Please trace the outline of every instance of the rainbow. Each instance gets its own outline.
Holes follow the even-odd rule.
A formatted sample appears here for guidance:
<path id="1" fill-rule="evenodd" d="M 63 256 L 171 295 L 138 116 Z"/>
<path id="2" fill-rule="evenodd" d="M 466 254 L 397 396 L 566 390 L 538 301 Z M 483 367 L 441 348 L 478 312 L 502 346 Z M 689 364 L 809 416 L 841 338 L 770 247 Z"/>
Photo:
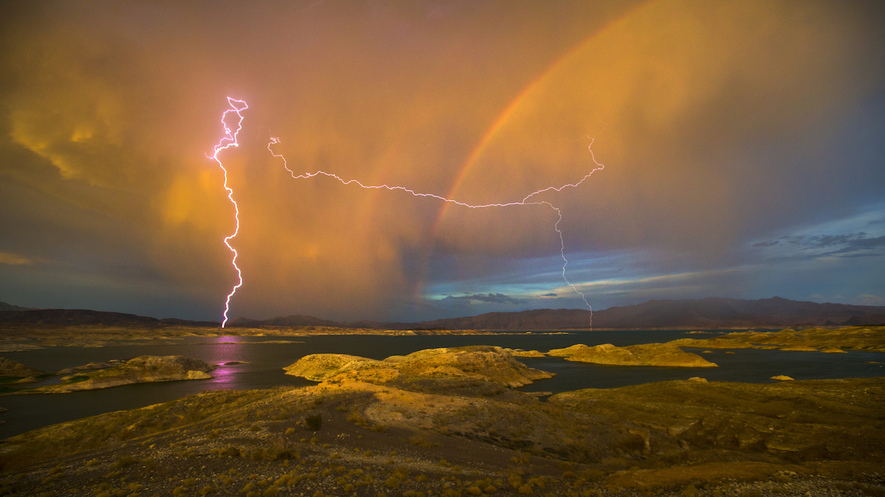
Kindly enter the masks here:
<path id="1" fill-rule="evenodd" d="M 655 0 L 649 0 L 632 8 L 585 39 L 554 61 L 547 69 L 531 82 L 506 106 L 479 140 L 461 167 L 445 197 L 450 198 L 456 198 L 457 193 L 466 177 L 485 152 L 489 145 L 521 106 L 546 83 L 549 79 L 574 58 L 585 51 L 600 38 L 626 23 L 628 19 L 655 2 Z M 445 203 L 439 211 L 431 229 L 430 240 L 436 239 L 441 224 L 451 206 L 450 203 Z M 417 280 L 413 296 L 417 299 L 422 294 L 430 253 L 425 256 L 420 275 Z"/>

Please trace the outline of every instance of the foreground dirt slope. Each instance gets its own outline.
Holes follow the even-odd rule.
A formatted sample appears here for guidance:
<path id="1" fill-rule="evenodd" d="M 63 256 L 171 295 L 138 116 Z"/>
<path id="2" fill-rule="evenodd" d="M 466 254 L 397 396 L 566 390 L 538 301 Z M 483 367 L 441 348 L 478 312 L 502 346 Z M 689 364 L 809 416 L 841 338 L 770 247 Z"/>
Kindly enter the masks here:
<path id="1" fill-rule="evenodd" d="M 506 386 L 512 358 L 504 349 L 482 347 L 425 352 L 426 363 L 400 358 L 372 362 L 370 367 L 346 367 L 356 359 L 341 360 L 316 387 L 206 393 L 137 410 L 117 412 L 44 428 L 10 439 L 0 446 L 0 495 L 226 495 L 387 496 L 547 495 L 885 495 L 881 461 L 885 458 L 885 378 L 805 381 L 763 385 L 690 381 L 665 382 L 606 390 L 586 390 L 555 395 L 545 402 Z"/>

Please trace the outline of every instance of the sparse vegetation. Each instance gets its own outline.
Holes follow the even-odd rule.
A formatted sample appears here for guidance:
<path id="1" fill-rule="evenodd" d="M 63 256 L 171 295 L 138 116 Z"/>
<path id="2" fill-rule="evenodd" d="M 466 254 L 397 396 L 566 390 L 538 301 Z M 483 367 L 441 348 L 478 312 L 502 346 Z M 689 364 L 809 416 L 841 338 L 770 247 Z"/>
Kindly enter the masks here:
<path id="1" fill-rule="evenodd" d="M 425 495 L 654 495 L 776 495 L 779 488 L 792 495 L 841 486 L 854 494 L 884 495 L 881 471 L 885 430 L 881 425 L 885 379 L 806 381 L 761 385 L 684 381 L 560 394 L 542 402 L 479 376 L 466 378 L 437 363 L 438 370 L 418 372 L 411 379 L 398 376 L 378 383 L 342 380 L 306 388 L 206 393 L 138 410 L 118 412 L 36 430 L 14 438 L 0 448 L 0 492 L 4 495 L 155 495 Z M 480 376 L 482 368 L 464 364 L 458 371 Z"/>
<path id="2" fill-rule="evenodd" d="M 314 414 L 306 417 L 305 420 L 305 426 L 309 429 L 315 431 L 320 430 L 322 426 L 322 416 L 319 414 Z"/>

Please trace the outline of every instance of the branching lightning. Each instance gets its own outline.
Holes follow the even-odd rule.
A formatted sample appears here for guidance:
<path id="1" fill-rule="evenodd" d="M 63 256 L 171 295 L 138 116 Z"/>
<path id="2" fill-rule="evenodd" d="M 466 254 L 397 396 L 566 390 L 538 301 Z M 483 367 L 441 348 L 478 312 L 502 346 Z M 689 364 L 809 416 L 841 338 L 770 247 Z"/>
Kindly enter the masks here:
<path id="1" fill-rule="evenodd" d="M 243 284 L 242 273 L 237 264 L 238 251 L 229 243 L 239 233 L 239 210 L 238 205 L 233 196 L 233 190 L 228 184 L 228 172 L 219 157 L 219 153 L 231 147 L 239 147 L 237 138 L 243 119 L 242 111 L 246 110 L 248 106 L 245 101 L 227 97 L 228 102 L 231 108 L 222 113 L 221 121 L 224 131 L 224 135 L 213 150 L 213 154 L 208 157 L 216 161 L 223 173 L 224 180 L 223 186 L 234 209 L 235 228 L 232 234 L 224 238 L 224 243 L 233 254 L 231 263 L 237 274 L 237 282 L 232 288 L 225 301 L 225 307 L 221 327 L 224 328 L 228 319 L 228 314 L 232 297 Z M 231 114 L 236 114 L 237 120 L 235 129 L 231 130 L 226 121 Z"/>
<path id="2" fill-rule="evenodd" d="M 416 197 L 430 198 L 471 209 L 499 208 L 536 205 L 548 207 L 556 212 L 557 219 L 553 227 L 559 238 L 560 244 L 560 254 L 563 262 L 561 274 L 563 279 L 583 301 L 591 313 L 591 327 L 592 325 L 592 308 L 586 297 L 567 277 L 566 270 L 569 262 L 565 254 L 564 236 L 559 226 L 563 219 L 561 209 L 547 200 L 533 198 L 549 191 L 560 192 L 567 188 L 576 188 L 585 182 L 595 172 L 604 169 L 604 165 L 597 161 L 592 149 L 593 139 L 588 147 L 594 166 L 579 181 L 559 186 L 551 186 L 531 192 L 520 200 L 504 203 L 472 204 L 430 193 L 418 192 L 405 186 L 389 185 L 367 185 L 355 179 L 345 179 L 333 173 L 322 171 L 297 174 L 289 168 L 286 157 L 273 151 L 273 145 L 281 143 L 278 137 L 271 137 L 266 147 L 273 157 L 281 159 L 285 168 L 293 179 L 308 179 L 323 176 L 336 180 L 346 186 L 355 185 L 364 189 L 385 189 L 391 191 L 400 191 Z M 237 264 L 238 252 L 229 242 L 238 235 L 240 229 L 238 205 L 234 198 L 234 192 L 228 183 L 228 171 L 219 157 L 220 153 L 232 147 L 238 147 L 238 134 L 242 127 L 243 116 L 242 112 L 249 108 L 245 101 L 227 97 L 230 108 L 224 111 L 220 120 L 225 133 L 213 150 L 213 154 L 207 157 L 214 160 L 222 171 L 224 179 L 223 186 L 234 209 L 235 230 L 224 238 L 224 243 L 232 254 L 231 263 L 237 275 L 237 282 L 231 289 L 226 298 L 221 328 L 224 328 L 228 320 L 231 299 L 243 284 L 242 272 Z M 236 126 L 232 129 L 227 123 L 232 114 L 236 114 Z"/>
<path id="3" fill-rule="evenodd" d="M 532 198 L 548 191 L 560 192 L 566 188 L 576 188 L 586 181 L 594 172 L 604 169 L 604 165 L 597 161 L 592 149 L 593 139 L 588 147 L 595 167 L 585 174 L 579 181 L 559 186 L 551 186 L 533 192 L 518 201 L 504 203 L 472 204 L 430 193 L 422 193 L 403 186 L 379 185 L 367 185 L 355 179 L 347 180 L 333 173 L 322 171 L 307 173 L 297 174 L 289 168 L 286 158 L 282 155 L 275 153 L 272 146 L 280 143 L 279 137 L 271 137 L 267 146 L 268 151 L 276 158 L 281 159 L 285 168 L 290 174 L 293 179 L 308 179 L 320 176 L 324 176 L 338 181 L 344 185 L 355 185 L 364 189 L 384 189 L 392 191 L 401 191 L 416 197 L 431 198 L 463 207 L 473 209 L 496 208 L 535 205 L 544 205 L 554 210 L 557 215 L 557 220 L 554 225 L 554 229 L 560 239 L 560 253 L 563 261 L 562 270 L 562 278 L 583 301 L 591 313 L 591 327 L 592 325 L 592 308 L 585 296 L 567 277 L 566 269 L 569 262 L 565 254 L 564 236 L 559 226 L 563 218 L 561 209 L 546 200 L 532 200 Z"/>

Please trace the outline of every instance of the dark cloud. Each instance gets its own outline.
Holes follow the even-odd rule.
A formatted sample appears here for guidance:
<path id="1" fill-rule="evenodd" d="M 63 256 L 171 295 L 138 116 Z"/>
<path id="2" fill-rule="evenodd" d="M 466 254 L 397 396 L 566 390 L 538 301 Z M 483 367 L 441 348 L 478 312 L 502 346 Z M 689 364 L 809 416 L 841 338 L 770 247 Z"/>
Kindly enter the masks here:
<path id="1" fill-rule="evenodd" d="M 870 238 L 867 232 L 862 231 L 854 233 L 834 235 L 786 235 L 773 240 L 754 243 L 751 247 L 758 248 L 783 247 L 781 241 L 790 246 L 794 246 L 800 251 L 785 254 L 781 253 L 772 259 L 776 261 L 799 260 L 812 260 L 827 257 L 877 257 L 883 255 L 878 249 L 885 247 L 885 236 L 874 237 Z"/>
<path id="2" fill-rule="evenodd" d="M 822 255 L 844 257 L 859 257 L 882 256 L 883 253 L 876 250 L 885 247 L 885 236 L 878 236 L 880 237 L 870 238 L 861 237 L 851 239 L 844 242 L 844 246 L 837 250 L 826 253 Z"/>
<path id="3" fill-rule="evenodd" d="M 837 235 L 821 235 L 809 237 L 806 238 L 803 244 L 811 248 L 827 248 L 840 245 L 851 245 L 862 239 L 863 240 L 867 235 L 866 231 L 853 234 Z"/>
<path id="4" fill-rule="evenodd" d="M 755 247 L 769 247 L 777 245 L 780 243 L 780 240 L 769 240 L 771 241 L 758 242 L 753 244 L 752 246 Z"/>
<path id="5" fill-rule="evenodd" d="M 458 302 L 465 303 L 505 304 L 512 305 L 521 304 L 520 300 L 500 293 L 493 294 L 490 293 L 486 294 L 477 294 L 458 296 L 447 296 L 441 300 L 454 303 Z"/>
<path id="6" fill-rule="evenodd" d="M 233 301 L 233 314 L 257 317 L 302 313 L 337 319 L 430 319 L 438 309 L 427 302 L 461 303 L 469 310 L 539 305 L 576 297 L 561 278 L 560 229 L 572 282 L 593 288 L 596 281 L 634 278 L 637 284 L 616 297 L 625 303 L 641 294 L 642 283 L 665 274 L 735 274 L 750 242 L 757 254 L 784 257 L 791 248 L 811 259 L 827 254 L 858 265 L 842 270 L 855 276 L 880 253 L 881 208 L 869 224 L 816 236 L 794 235 L 881 202 L 885 70 L 881 3 L 772 0 L 557 2 L 466 1 L 372 2 L 258 1 L 254 2 L 71 2 L 0 2 L 0 211 L 0 299 L 37 308 L 66 303 L 119 310 L 167 316 L 167 309 L 185 309 L 181 317 L 215 318 L 236 277 L 223 239 L 234 231 L 233 211 L 216 165 L 205 157 L 224 131 L 219 120 L 229 95 L 249 102 L 239 148 L 224 153 L 242 224 L 235 241 L 245 282 Z M 575 181 L 600 162 L 607 166 L 579 187 L 538 196 L 554 204 L 477 210 L 395 192 L 367 191 L 326 179 L 293 180 L 266 148 L 271 133 L 282 140 L 275 148 L 298 174 L 323 169 L 370 184 L 396 184 L 473 203 L 518 201 L 534 190 Z M 711 276 L 701 287 L 679 282 L 680 296 L 705 296 L 739 287 L 755 298 L 753 282 Z M 856 288 L 839 288 L 841 294 L 882 295 L 881 283 L 854 277 Z M 780 279 L 803 279 L 793 271 Z M 765 241 L 769 233 L 791 233 Z"/>

